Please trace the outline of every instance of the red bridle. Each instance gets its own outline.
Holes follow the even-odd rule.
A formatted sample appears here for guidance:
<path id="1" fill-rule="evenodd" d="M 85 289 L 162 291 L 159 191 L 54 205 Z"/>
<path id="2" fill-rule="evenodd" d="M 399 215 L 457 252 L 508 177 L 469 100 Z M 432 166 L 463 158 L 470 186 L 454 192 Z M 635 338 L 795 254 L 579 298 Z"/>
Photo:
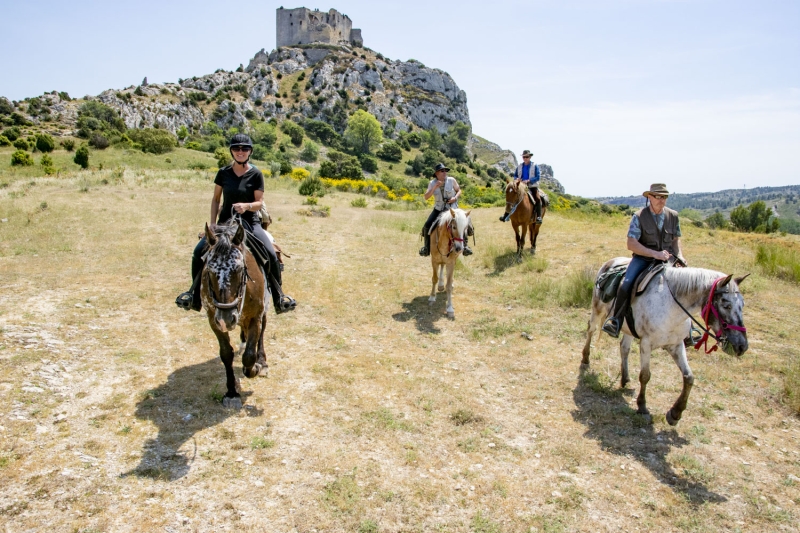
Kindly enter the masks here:
<path id="1" fill-rule="evenodd" d="M 701 316 L 705 322 L 705 326 L 704 333 L 700 340 L 694 346 L 695 350 L 704 345 L 705 353 L 709 354 L 717 350 L 720 339 L 724 336 L 723 332 L 727 330 L 733 330 L 746 333 L 746 327 L 729 324 L 722 320 L 716 308 L 713 303 L 713 298 L 718 283 L 725 278 L 723 277 L 714 281 L 711 288 L 707 302 L 701 312 Z M 715 332 L 714 339 L 717 342 L 709 349 L 707 345 L 709 336 L 708 325 L 712 312 L 720 324 L 720 329 Z"/>

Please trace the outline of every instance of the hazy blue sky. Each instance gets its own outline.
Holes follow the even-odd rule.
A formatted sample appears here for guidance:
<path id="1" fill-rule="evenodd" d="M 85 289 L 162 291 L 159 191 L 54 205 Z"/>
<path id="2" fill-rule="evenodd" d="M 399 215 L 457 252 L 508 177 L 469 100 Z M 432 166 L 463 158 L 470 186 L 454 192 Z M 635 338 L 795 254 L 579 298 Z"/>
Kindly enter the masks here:
<path id="1" fill-rule="evenodd" d="M 393 59 L 414 59 L 449 72 L 467 95 L 474 132 L 516 152 L 531 148 L 536 162 L 549 163 L 568 192 L 589 196 L 639 194 L 654 181 L 665 181 L 673 192 L 695 192 L 800 182 L 800 1 L 639 0 L 446 2 L 337 0 L 329 4 L 305 4 L 306 8 L 339 9 L 361 29 L 367 46 Z M 283 4 L 270 2 L 142 1 L 125 3 L 77 1 L 67 2 L 0 3 L 0 50 L 0 94 L 16 100 L 55 89 L 79 96 L 140 83 L 144 76 L 156 83 L 244 65 L 260 48 L 275 48 L 275 9 Z"/>

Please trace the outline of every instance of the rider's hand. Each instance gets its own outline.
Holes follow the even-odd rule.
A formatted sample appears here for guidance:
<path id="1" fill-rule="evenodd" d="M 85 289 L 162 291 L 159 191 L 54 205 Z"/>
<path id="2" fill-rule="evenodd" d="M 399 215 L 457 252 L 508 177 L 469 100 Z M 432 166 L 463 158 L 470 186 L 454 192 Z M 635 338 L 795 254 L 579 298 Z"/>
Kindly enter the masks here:
<path id="1" fill-rule="evenodd" d="M 658 260 L 664 261 L 668 261 L 670 256 L 669 252 L 665 251 L 661 251 L 659 252 L 654 252 L 654 258 Z"/>
<path id="2" fill-rule="evenodd" d="M 238 213 L 241 214 L 248 210 L 247 209 L 248 205 L 244 203 L 237 203 L 233 205 L 233 209 Z"/>
<path id="3" fill-rule="evenodd" d="M 455 198 L 451 198 L 448 200 L 448 204 L 452 204 L 456 202 L 458 200 Z"/>

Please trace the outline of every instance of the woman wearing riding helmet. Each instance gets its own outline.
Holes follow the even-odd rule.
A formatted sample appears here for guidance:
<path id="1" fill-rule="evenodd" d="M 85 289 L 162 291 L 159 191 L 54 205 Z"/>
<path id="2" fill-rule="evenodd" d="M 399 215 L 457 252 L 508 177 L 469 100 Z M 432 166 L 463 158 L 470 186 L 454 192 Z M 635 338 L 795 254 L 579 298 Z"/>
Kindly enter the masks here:
<path id="1" fill-rule="evenodd" d="M 252 141 L 245 133 L 232 136 L 230 143 L 230 152 L 233 159 L 232 164 L 219 169 L 214 181 L 215 185 L 210 208 L 209 228 L 213 229 L 215 225 L 224 223 L 237 214 L 247 230 L 251 231 L 266 248 L 269 258 L 269 281 L 275 310 L 278 314 L 293 310 L 296 304 L 295 300 L 283 294 L 281 287 L 281 272 L 278 260 L 272 243 L 261 226 L 258 216 L 262 203 L 264 187 L 264 179 L 260 170 L 249 162 L 252 151 Z M 192 309 L 199 311 L 201 307 L 200 290 L 200 275 L 204 266 L 202 257 L 208 247 L 204 236 L 195 247 L 192 260 L 192 274 L 193 284 L 190 290 L 181 294 L 176 300 L 177 305 L 187 310 Z M 222 199 L 222 209 L 220 210 L 220 199 Z"/>

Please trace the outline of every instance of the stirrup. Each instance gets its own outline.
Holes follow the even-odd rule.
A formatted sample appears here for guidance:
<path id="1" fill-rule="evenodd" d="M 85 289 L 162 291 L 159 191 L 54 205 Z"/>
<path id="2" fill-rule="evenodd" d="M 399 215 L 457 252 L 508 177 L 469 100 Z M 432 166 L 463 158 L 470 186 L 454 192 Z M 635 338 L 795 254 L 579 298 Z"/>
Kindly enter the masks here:
<path id="1" fill-rule="evenodd" d="M 536 219 L 536 223 L 537 225 L 541 225 L 543 222 L 542 217 L 537 217 Z"/>
<path id="2" fill-rule="evenodd" d="M 419 255 L 422 256 L 426 257 L 430 255 L 430 251 L 429 251 L 428 247 L 424 246 L 419 250 Z"/>
<path id="3" fill-rule="evenodd" d="M 621 327 L 619 320 L 615 317 L 610 317 L 605 323 L 602 328 L 602 330 L 614 338 L 618 338 Z"/>
<path id="4" fill-rule="evenodd" d="M 296 301 L 292 298 L 283 294 L 280 299 L 279 305 L 275 307 L 276 314 L 281 314 L 286 312 L 293 311 L 296 307 Z"/>
<path id="5" fill-rule="evenodd" d="M 503 213 L 505 214 L 501 216 L 500 219 L 501 222 L 504 222 L 508 221 L 510 214 L 506 213 Z"/>

